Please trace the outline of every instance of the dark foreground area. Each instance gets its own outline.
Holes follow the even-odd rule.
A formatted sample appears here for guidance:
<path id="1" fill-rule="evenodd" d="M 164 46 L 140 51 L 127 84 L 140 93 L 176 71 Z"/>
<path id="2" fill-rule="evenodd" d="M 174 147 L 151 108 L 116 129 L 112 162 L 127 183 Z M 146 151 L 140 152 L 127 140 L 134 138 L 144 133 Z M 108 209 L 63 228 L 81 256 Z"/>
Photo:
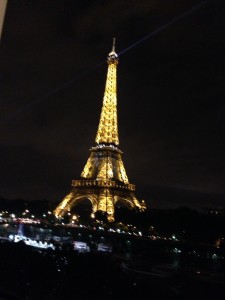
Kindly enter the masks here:
<path id="1" fill-rule="evenodd" d="M 224 259 L 200 258 L 182 253 L 161 251 L 157 244 L 148 248 L 132 252 L 110 253 L 91 252 L 87 253 L 79 253 L 68 247 L 62 250 L 38 250 L 26 245 L 22 242 L 16 243 L 1 241 L 0 246 L 0 300 L 37 300 L 41 299 L 45 300 L 90 299 L 176 299 L 192 300 L 199 299 L 209 300 L 213 299 L 222 300 L 225 294 L 225 266 Z"/>

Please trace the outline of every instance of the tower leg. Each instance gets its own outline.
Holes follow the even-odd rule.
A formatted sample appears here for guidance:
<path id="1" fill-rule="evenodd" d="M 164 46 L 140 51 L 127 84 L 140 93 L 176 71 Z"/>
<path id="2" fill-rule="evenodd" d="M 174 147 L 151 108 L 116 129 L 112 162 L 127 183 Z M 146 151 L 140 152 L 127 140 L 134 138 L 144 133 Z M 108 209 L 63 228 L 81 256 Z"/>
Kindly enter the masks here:
<path id="1" fill-rule="evenodd" d="M 107 217 L 108 222 L 114 222 L 115 220 L 114 215 L 110 214 L 108 214 Z"/>
<path id="2" fill-rule="evenodd" d="M 68 194 L 56 208 L 53 213 L 54 213 L 54 214 L 58 219 L 58 217 L 62 217 L 69 209 L 70 211 L 70 203 L 71 201 L 74 197 L 74 195 L 72 191 L 70 194 Z"/>

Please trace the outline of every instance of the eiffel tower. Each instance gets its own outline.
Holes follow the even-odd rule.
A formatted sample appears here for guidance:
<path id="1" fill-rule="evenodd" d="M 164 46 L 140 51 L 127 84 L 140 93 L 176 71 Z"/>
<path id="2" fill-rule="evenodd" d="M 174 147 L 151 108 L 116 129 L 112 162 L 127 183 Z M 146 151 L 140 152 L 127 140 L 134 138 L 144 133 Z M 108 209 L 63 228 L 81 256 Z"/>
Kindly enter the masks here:
<path id="1" fill-rule="evenodd" d="M 101 113 L 97 132 L 95 140 L 95 146 L 90 149 L 90 155 L 84 168 L 80 176 L 80 179 L 72 180 L 72 188 L 70 192 L 54 210 L 54 214 L 57 218 L 62 217 L 74 207 L 82 201 L 88 199 L 92 205 L 92 216 L 94 219 L 96 211 L 106 213 L 108 222 L 115 221 L 114 213 L 116 204 L 121 203 L 129 209 L 136 209 L 141 212 L 147 208 L 143 199 L 140 203 L 135 196 L 135 185 L 129 182 L 122 159 L 122 151 L 118 148 L 119 142 L 117 116 L 117 83 L 116 79 L 117 73 L 117 66 L 119 61 L 118 56 L 115 51 L 115 39 L 114 37 L 112 50 L 107 56 L 108 69 Z"/>

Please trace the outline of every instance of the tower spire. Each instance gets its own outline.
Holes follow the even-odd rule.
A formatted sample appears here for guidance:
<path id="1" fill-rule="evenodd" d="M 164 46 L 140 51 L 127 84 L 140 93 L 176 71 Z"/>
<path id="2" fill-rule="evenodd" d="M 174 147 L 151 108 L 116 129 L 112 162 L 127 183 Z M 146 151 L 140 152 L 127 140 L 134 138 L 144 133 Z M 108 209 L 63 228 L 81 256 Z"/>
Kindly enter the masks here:
<path id="1" fill-rule="evenodd" d="M 117 55 L 115 51 L 115 37 L 113 39 L 112 51 L 108 54 L 107 61 L 108 65 L 108 69 L 105 88 L 101 113 L 97 132 L 95 142 L 98 144 L 110 144 L 119 145 L 118 129 L 117 112 L 117 65 L 119 60 Z"/>

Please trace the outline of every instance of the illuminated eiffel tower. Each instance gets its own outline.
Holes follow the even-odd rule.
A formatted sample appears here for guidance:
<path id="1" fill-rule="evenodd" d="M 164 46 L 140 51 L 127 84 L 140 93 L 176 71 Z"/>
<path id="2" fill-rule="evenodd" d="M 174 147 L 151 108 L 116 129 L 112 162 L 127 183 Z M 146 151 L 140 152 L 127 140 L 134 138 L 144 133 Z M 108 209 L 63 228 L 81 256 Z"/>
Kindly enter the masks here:
<path id="1" fill-rule="evenodd" d="M 143 199 L 140 203 L 134 195 L 135 185 L 129 183 L 122 159 L 122 151 L 118 149 L 119 141 L 118 134 L 117 111 L 117 84 L 116 79 L 118 60 L 118 56 L 115 51 L 115 39 L 113 39 L 113 45 L 112 50 L 108 55 L 107 61 L 108 65 L 108 69 L 102 108 L 100 119 L 95 141 L 96 145 L 90 149 L 90 156 L 78 180 L 72 180 L 72 188 L 70 192 L 54 210 L 55 217 L 62 217 L 75 206 L 84 200 L 88 199 L 92 205 L 92 218 L 97 211 L 107 214 L 107 220 L 110 222 L 115 221 L 114 214 L 116 204 L 121 203 L 129 209 L 136 209 L 140 211 L 145 210 L 146 206 Z"/>

